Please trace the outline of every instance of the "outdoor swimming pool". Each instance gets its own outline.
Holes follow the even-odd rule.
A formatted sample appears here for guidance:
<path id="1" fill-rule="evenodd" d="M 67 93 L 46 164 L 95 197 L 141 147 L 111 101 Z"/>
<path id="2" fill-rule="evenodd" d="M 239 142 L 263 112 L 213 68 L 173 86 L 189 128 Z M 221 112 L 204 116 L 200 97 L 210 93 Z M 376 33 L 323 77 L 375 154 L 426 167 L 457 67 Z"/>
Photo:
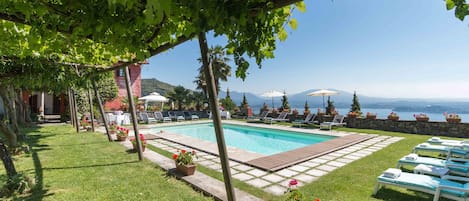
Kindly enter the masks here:
<path id="1" fill-rule="evenodd" d="M 230 146 L 249 151 L 266 155 L 270 155 L 291 150 L 326 141 L 336 138 L 335 136 L 330 136 L 315 134 L 304 133 L 280 130 L 260 128 L 228 124 L 224 124 L 223 127 L 225 139 L 227 146 Z M 216 138 L 213 126 L 210 122 L 205 124 L 198 124 L 174 126 L 162 127 L 157 128 L 158 130 L 164 130 L 164 131 L 188 136 L 212 142 L 216 142 Z"/>

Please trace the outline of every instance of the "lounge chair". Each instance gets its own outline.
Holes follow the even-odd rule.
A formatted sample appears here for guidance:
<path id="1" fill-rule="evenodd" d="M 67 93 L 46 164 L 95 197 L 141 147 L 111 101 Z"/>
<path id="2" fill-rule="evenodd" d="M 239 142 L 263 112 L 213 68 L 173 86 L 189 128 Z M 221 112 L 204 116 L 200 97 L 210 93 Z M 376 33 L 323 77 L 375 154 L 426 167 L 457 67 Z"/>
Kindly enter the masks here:
<path id="1" fill-rule="evenodd" d="M 189 113 L 191 112 L 186 111 L 184 112 L 183 113 L 186 120 L 199 120 L 199 117 L 196 115 Z"/>
<path id="2" fill-rule="evenodd" d="M 413 153 L 417 153 L 422 151 L 431 152 L 437 152 L 441 154 L 446 155 L 450 153 L 450 151 L 455 156 L 467 158 L 469 155 L 469 146 L 467 145 L 463 145 L 462 147 L 458 147 L 439 145 L 434 145 L 427 143 L 421 143 L 414 147 L 413 152 Z"/>
<path id="3" fill-rule="evenodd" d="M 469 146 L 469 141 L 467 140 L 456 140 L 442 139 L 438 137 L 433 137 L 429 139 L 428 138 L 427 143 L 439 145 L 450 146 L 456 146 L 454 147 L 461 146 Z"/>
<path id="4" fill-rule="evenodd" d="M 395 186 L 417 191 L 428 193 L 434 195 L 433 201 L 438 201 L 440 197 L 443 197 L 454 200 L 466 201 L 469 200 L 469 178 L 453 176 L 446 175 L 441 178 L 426 175 L 414 174 L 410 173 L 402 172 L 398 169 L 390 168 L 387 170 L 377 178 L 377 184 L 373 193 L 373 195 L 376 195 L 381 186 Z"/>
<path id="5" fill-rule="evenodd" d="M 252 116 L 247 118 L 247 122 L 260 122 L 265 120 L 270 113 L 270 111 L 264 111 L 258 116 L 254 117 Z"/>
<path id="6" fill-rule="evenodd" d="M 172 121 L 170 117 L 168 116 L 165 117 L 161 112 L 154 112 L 155 118 L 159 121 L 166 122 L 170 122 Z"/>
<path id="7" fill-rule="evenodd" d="M 320 124 L 320 129 L 324 129 L 331 130 L 333 126 L 344 126 L 346 123 L 343 122 L 344 118 L 344 116 L 342 115 L 335 115 L 332 121 L 330 122 L 324 122 Z"/>
<path id="8" fill-rule="evenodd" d="M 301 125 L 310 124 L 318 123 L 319 122 L 315 120 L 317 116 L 315 115 L 317 114 L 309 113 L 305 118 L 304 120 L 297 120 L 293 121 L 293 125 L 295 126 L 296 125 L 299 127 L 301 127 Z"/>
<path id="9" fill-rule="evenodd" d="M 148 124 L 153 123 L 157 123 L 157 120 L 154 118 L 149 116 L 147 112 L 140 112 L 140 115 L 142 119 L 142 121 Z"/>
<path id="10" fill-rule="evenodd" d="M 176 121 L 185 121 L 184 113 L 181 111 L 178 111 L 174 112 L 174 114 L 176 117 Z"/>
<path id="11" fill-rule="evenodd" d="M 264 123 L 268 123 L 272 124 L 274 122 L 284 122 L 290 120 L 286 118 L 288 116 L 288 112 L 281 112 L 278 116 L 277 118 L 266 118 L 264 121 Z"/>
<path id="12" fill-rule="evenodd" d="M 444 167 L 448 168 L 451 174 L 455 174 L 463 176 L 469 176 L 469 159 L 457 158 L 452 158 L 448 157 L 447 159 L 439 159 L 435 158 L 418 156 L 417 154 L 410 154 L 406 156 L 405 156 L 398 161 L 397 169 L 404 165 L 407 165 L 416 166 L 420 164 L 428 165 L 436 167 Z"/>

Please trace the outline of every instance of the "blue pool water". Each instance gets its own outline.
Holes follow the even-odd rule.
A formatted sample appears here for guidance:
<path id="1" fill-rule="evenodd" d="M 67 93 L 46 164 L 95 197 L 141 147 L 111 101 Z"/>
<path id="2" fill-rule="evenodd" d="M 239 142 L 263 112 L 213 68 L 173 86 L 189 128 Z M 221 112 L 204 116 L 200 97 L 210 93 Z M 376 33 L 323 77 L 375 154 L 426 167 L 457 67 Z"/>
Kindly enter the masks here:
<path id="1" fill-rule="evenodd" d="M 246 126 L 241 126 L 228 124 L 224 124 L 223 127 L 225 139 L 227 145 L 245 150 L 262 154 L 269 155 L 295 149 L 329 140 L 335 138 L 334 136 L 328 136 L 322 135 L 287 131 L 271 129 L 258 128 Z M 194 125 L 185 125 L 177 126 L 159 127 L 158 130 L 163 130 L 169 132 L 188 136 L 207 141 L 216 142 L 216 138 L 213 126 L 213 124 L 196 124 Z"/>

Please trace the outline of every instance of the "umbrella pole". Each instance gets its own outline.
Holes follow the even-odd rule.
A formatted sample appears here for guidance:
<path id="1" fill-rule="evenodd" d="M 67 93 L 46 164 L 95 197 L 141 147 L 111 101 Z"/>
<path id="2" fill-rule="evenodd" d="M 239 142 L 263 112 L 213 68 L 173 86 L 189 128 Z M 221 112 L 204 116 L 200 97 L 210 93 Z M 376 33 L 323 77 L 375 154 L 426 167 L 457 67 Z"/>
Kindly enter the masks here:
<path id="1" fill-rule="evenodd" d="M 323 100 L 323 108 L 325 111 L 325 106 L 324 95 L 322 96 Z"/>
<path id="2" fill-rule="evenodd" d="M 274 108 L 274 104 L 273 97 L 271 98 L 272 100 L 272 111 Z"/>

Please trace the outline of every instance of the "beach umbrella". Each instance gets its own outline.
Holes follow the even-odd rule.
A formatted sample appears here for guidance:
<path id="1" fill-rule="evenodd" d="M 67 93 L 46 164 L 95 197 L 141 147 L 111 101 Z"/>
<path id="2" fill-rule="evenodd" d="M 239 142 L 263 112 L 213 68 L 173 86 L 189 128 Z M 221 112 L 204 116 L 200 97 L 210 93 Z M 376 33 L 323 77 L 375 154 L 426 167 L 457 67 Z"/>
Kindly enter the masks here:
<path id="1" fill-rule="evenodd" d="M 325 108 L 325 104 L 324 97 L 325 96 L 337 95 L 339 93 L 336 91 L 328 90 L 324 89 L 320 89 L 322 90 L 319 90 L 312 92 L 306 95 L 311 96 L 322 96 L 323 100 L 323 108 Z"/>
<path id="2" fill-rule="evenodd" d="M 273 98 L 276 97 L 280 97 L 284 95 L 284 93 L 278 91 L 272 90 L 267 92 L 266 92 L 261 95 L 261 96 L 266 97 L 270 97 L 272 100 L 272 108 L 274 108 L 274 103 Z"/>
<path id="3" fill-rule="evenodd" d="M 138 98 L 138 100 L 146 101 L 145 102 L 145 110 L 147 107 L 148 102 L 161 102 L 162 104 L 161 108 L 163 108 L 163 106 L 164 102 L 168 102 L 168 99 L 165 97 L 156 92 L 153 92 L 149 94 L 149 95 Z"/>

